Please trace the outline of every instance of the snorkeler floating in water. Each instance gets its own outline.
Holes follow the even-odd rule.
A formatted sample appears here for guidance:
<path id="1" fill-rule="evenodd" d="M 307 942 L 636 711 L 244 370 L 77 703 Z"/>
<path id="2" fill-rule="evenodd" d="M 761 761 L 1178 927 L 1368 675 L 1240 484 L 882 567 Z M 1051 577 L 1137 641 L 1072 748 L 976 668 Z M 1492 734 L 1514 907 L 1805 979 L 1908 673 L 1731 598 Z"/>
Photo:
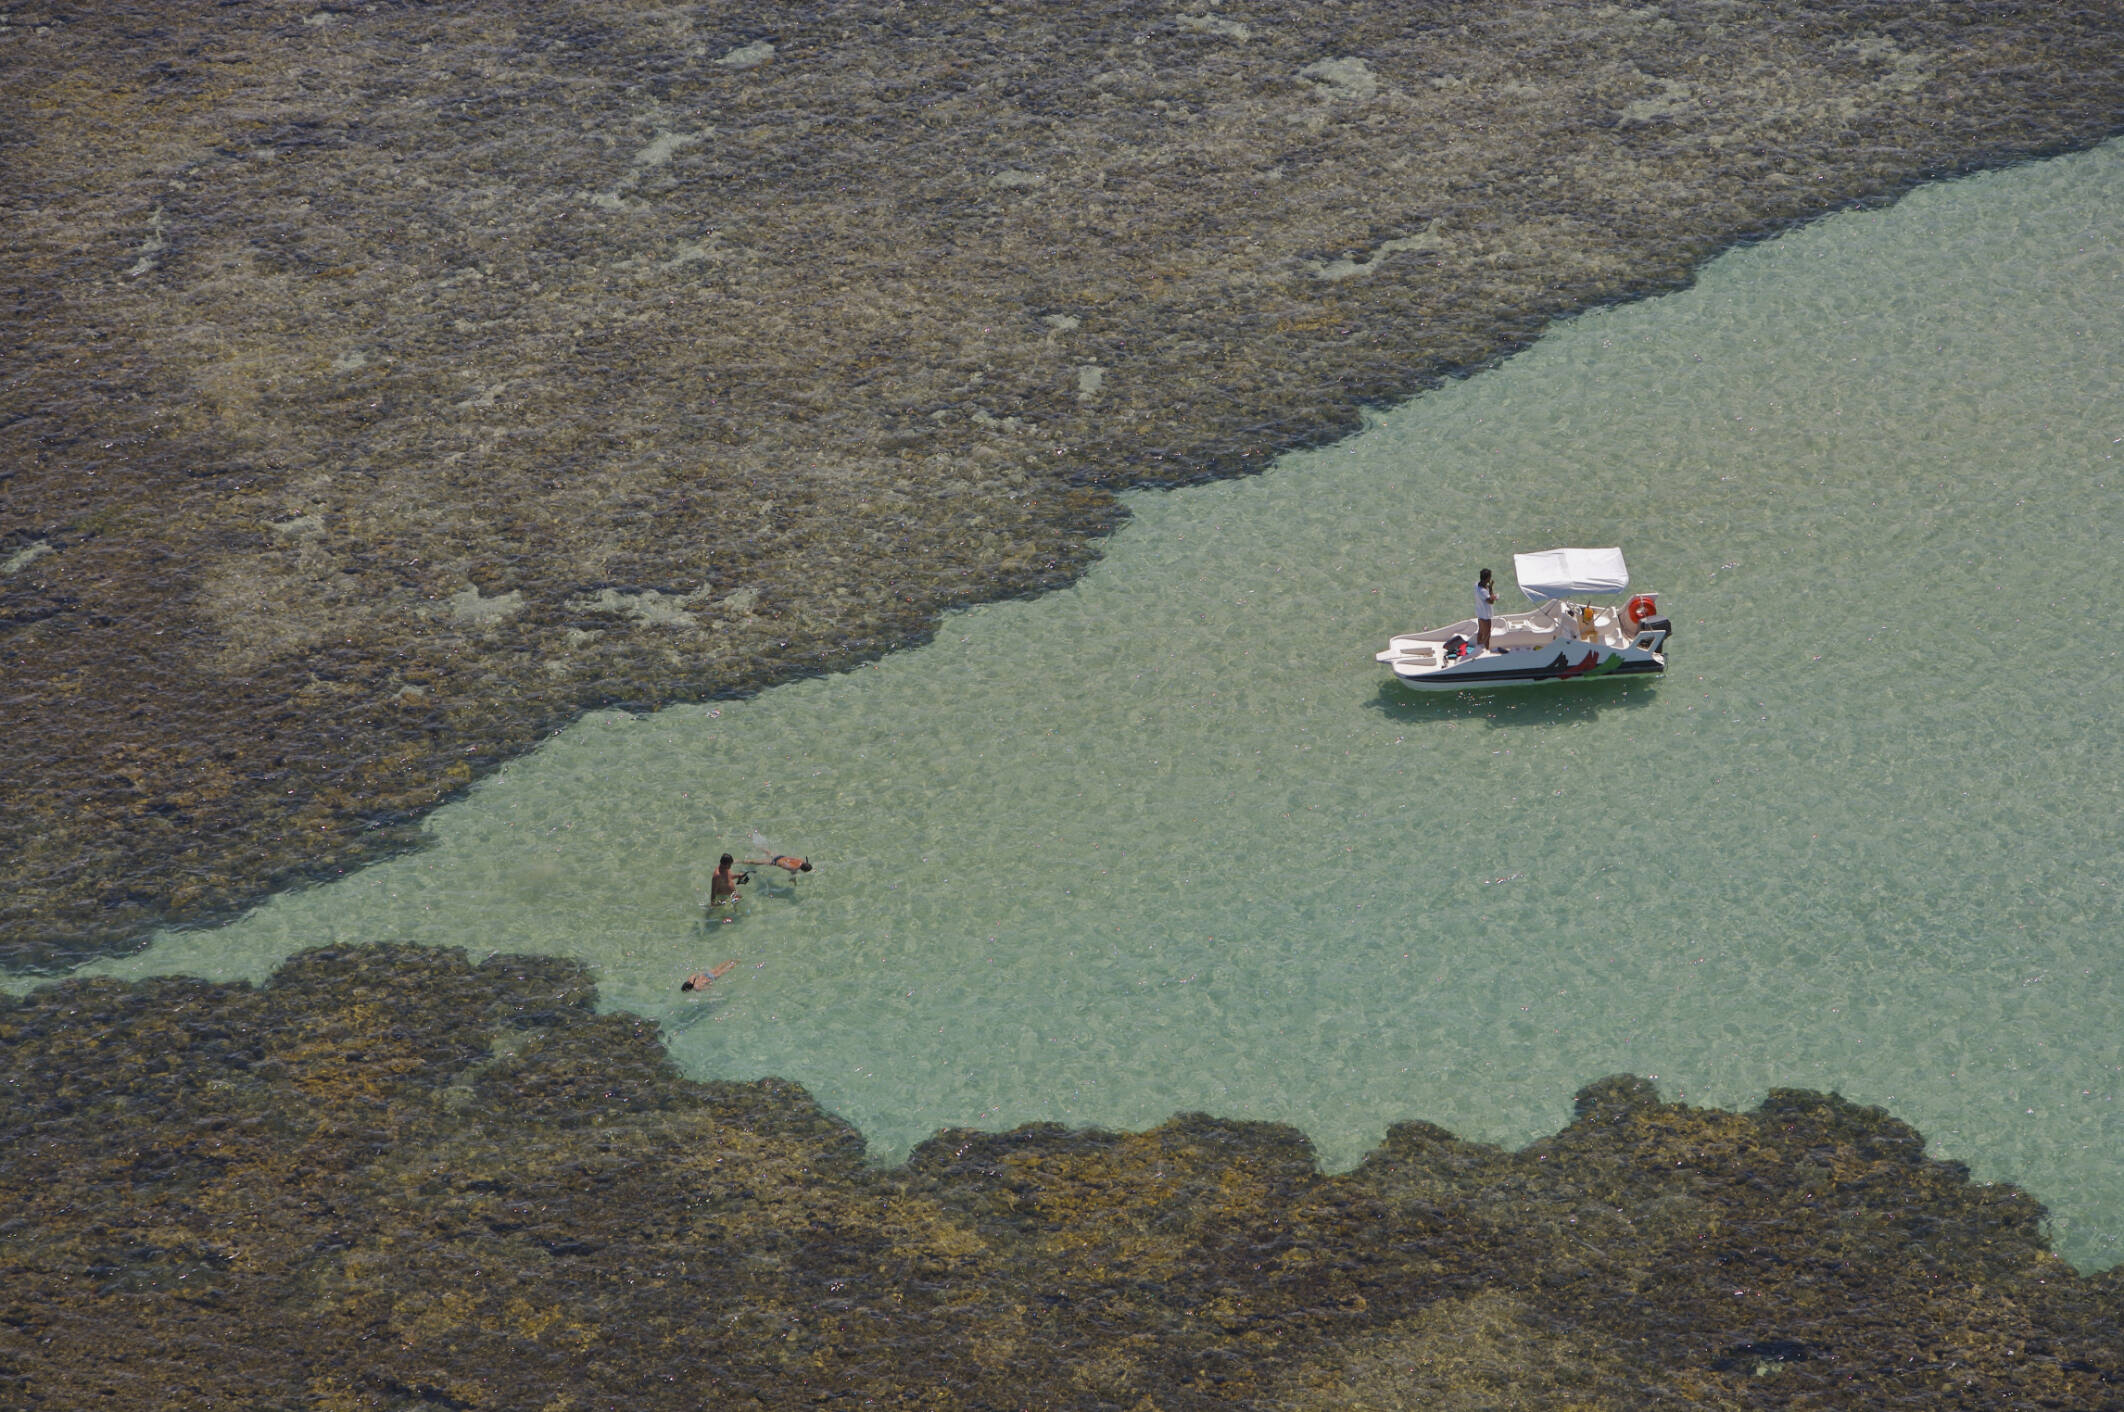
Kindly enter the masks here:
<path id="1" fill-rule="evenodd" d="M 775 866 L 783 869 L 792 875 L 801 872 L 810 872 L 813 866 L 807 859 L 784 854 L 777 854 L 768 858 L 743 860 L 747 866 Z"/>
<path id="2" fill-rule="evenodd" d="M 705 991 L 714 982 L 734 967 L 736 963 L 735 959 L 726 961 L 705 972 L 692 974 L 681 985 L 681 991 Z"/>

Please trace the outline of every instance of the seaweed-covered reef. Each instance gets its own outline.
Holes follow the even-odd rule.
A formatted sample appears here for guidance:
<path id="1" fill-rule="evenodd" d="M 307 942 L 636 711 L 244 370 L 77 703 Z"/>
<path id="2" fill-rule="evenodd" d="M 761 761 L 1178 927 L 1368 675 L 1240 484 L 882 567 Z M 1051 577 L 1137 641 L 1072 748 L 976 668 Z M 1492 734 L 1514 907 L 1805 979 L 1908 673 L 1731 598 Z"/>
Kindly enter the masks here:
<path id="1" fill-rule="evenodd" d="M 300 954 L 262 986 L 75 979 L 0 1004 L 0 1405 L 471 1408 L 864 1405 L 1126 1408 L 1647 1407 L 2124 1406 L 2124 1267 L 2083 1278 L 2047 1249 L 2035 1200 L 1925 1156 L 1920 1134 L 1883 1112 L 1810 1092 L 1778 1091 L 1746 1115 L 1666 1104 L 1644 1080 L 1617 1076 L 1586 1087 L 1568 1128 L 1517 1153 L 1469 1143 L 1424 1122 L 1403 1124 L 1354 1172 L 1324 1176 L 1296 1130 L 1185 1114 L 1152 1131 L 940 1131 L 897 1169 L 866 1165 L 860 1137 L 786 1082 L 697 1083 L 679 1077 L 643 1020 L 593 1011 L 594 988 L 570 961 L 385 946 Z"/>
<path id="2" fill-rule="evenodd" d="M 1685 282 L 1695 264 L 1733 242 L 1931 177 L 2096 141 L 2124 119 L 2124 13 L 2039 0 L 1336 3 L 1247 0 L 1066 4 L 867 0 L 793 7 L 635 0 L 341 4 L 176 0 L 149 8 L 12 0 L 0 14 L 0 192 L 7 270 L 0 325 L 0 964 L 58 968 L 171 920 L 200 920 L 408 843 L 422 811 L 586 708 L 745 692 L 921 639 L 945 607 L 1063 583 L 1095 553 L 1119 488 L 1236 473 L 1351 428 L 1358 409 L 1496 359 L 1571 310 Z"/>

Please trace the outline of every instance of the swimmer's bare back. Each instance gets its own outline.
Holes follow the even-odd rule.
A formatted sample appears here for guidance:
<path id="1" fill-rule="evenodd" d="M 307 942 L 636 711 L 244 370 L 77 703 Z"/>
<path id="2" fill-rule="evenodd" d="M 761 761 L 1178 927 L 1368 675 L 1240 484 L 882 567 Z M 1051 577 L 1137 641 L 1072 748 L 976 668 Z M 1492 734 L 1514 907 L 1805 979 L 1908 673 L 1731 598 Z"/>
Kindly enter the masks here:
<path id="1" fill-rule="evenodd" d="M 682 991 L 704 990 L 715 981 L 731 970 L 738 963 L 734 959 L 723 962 L 704 973 L 696 973 L 683 982 L 681 987 Z"/>

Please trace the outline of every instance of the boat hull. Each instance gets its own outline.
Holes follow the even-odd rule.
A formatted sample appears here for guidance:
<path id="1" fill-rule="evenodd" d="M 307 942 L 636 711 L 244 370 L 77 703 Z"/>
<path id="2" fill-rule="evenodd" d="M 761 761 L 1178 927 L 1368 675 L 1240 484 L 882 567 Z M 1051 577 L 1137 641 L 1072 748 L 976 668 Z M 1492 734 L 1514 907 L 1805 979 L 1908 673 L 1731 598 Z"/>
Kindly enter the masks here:
<path id="1" fill-rule="evenodd" d="M 1481 690 L 1509 687 L 1592 681 L 1663 674 L 1666 666 L 1663 653 L 1605 649 L 1584 644 L 1569 644 L 1559 649 L 1537 649 L 1487 654 L 1433 669 L 1395 669 L 1396 680 L 1410 689 L 1432 691 Z"/>

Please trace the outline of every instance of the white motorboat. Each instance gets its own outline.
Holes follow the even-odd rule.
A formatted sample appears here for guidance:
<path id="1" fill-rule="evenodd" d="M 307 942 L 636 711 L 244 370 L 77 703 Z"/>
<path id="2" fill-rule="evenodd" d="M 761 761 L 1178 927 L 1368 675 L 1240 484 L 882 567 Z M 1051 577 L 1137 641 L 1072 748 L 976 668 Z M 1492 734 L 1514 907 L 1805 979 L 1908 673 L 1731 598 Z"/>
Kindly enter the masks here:
<path id="1" fill-rule="evenodd" d="M 1672 623 L 1660 612 L 1656 593 L 1639 593 L 1618 608 L 1612 600 L 1629 590 L 1629 575 L 1620 548 L 1563 548 L 1514 556 L 1515 575 L 1523 593 L 1536 605 L 1529 612 L 1494 615 L 1489 651 L 1477 646 L 1477 621 L 1473 616 L 1434 630 L 1394 637 L 1374 659 L 1389 666 L 1403 685 L 1420 690 L 1462 690 L 1663 673 Z"/>

